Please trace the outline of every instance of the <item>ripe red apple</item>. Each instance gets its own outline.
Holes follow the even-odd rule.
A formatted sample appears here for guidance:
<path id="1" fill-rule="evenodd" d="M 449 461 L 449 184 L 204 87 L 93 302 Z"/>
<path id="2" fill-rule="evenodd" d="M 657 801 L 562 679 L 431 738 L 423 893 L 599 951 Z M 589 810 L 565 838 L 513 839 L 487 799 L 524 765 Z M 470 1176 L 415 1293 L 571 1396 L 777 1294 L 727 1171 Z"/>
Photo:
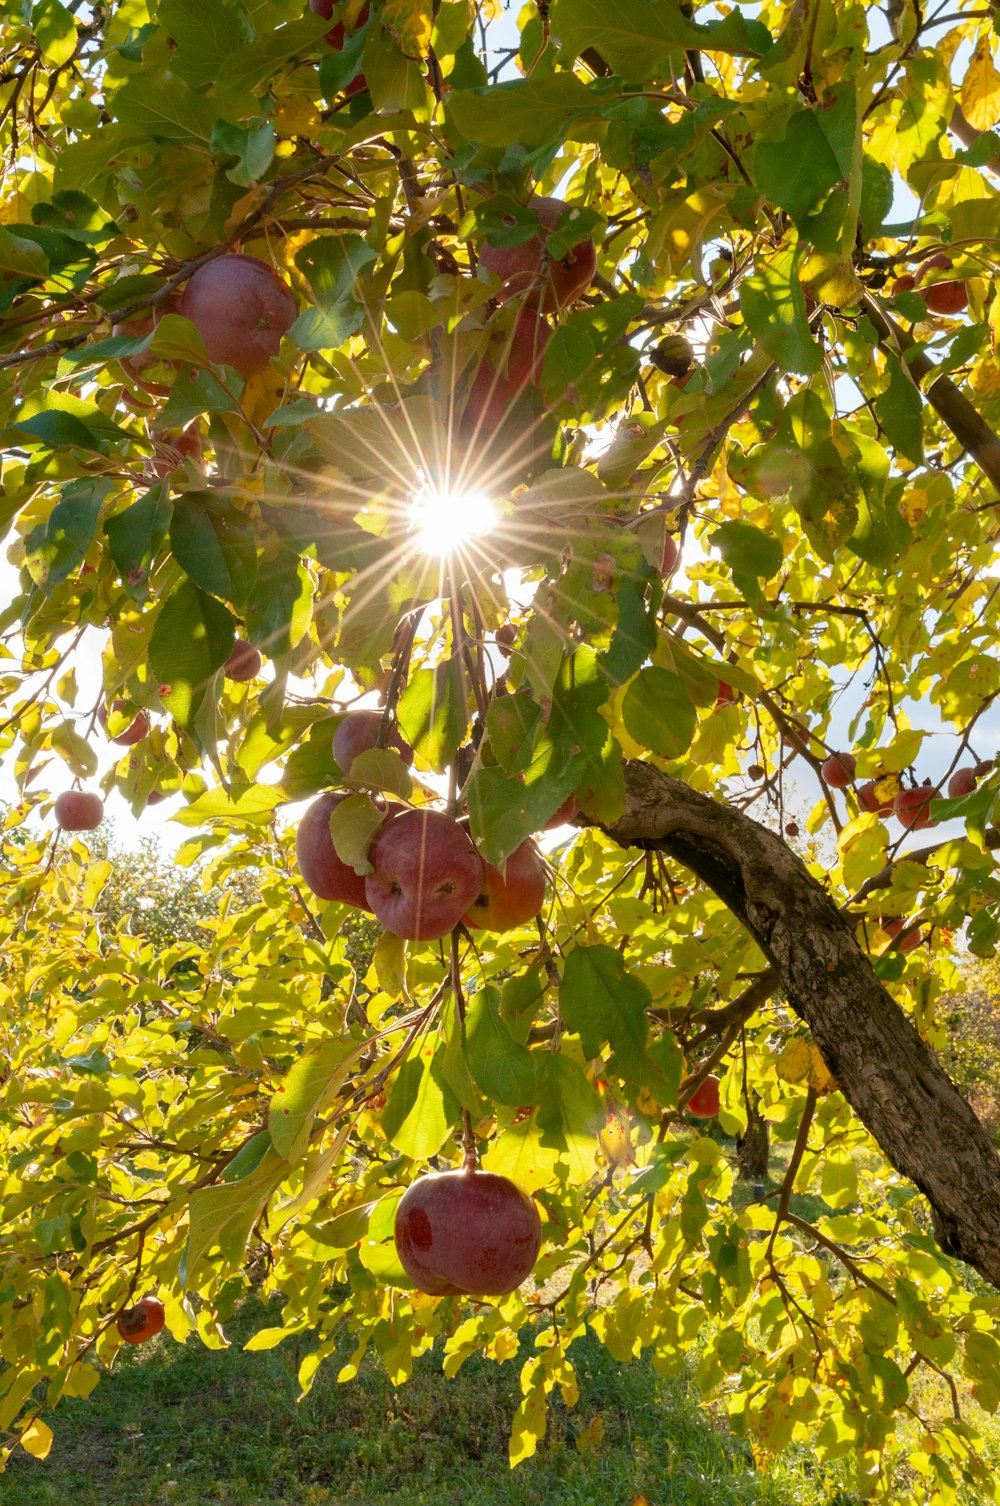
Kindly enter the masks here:
<path id="1" fill-rule="evenodd" d="M 119 1314 L 116 1321 L 117 1330 L 122 1339 L 129 1344 L 138 1344 L 149 1340 L 161 1331 L 164 1325 L 165 1315 L 163 1304 L 156 1297 L 144 1297 L 137 1303 Z"/>
<path id="2" fill-rule="evenodd" d="M 676 568 L 680 558 L 680 548 L 678 540 L 669 532 L 665 530 L 660 568 L 661 576 L 665 579 L 669 578 Z"/>
<path id="3" fill-rule="evenodd" d="M 361 753 L 375 747 L 382 718 L 381 710 L 372 709 L 350 712 L 339 724 L 334 734 L 332 748 L 334 759 L 346 775 L 355 759 Z M 394 749 L 408 766 L 413 765 L 414 751 L 393 725 L 384 745 Z"/>
<path id="4" fill-rule="evenodd" d="M 916 286 L 916 279 L 914 275 L 906 273 L 894 281 L 890 291 L 890 296 L 897 296 L 903 293 L 913 290 Z"/>
<path id="5" fill-rule="evenodd" d="M 197 326 L 210 361 L 231 366 L 246 378 L 265 369 L 279 350 L 280 343 L 297 316 L 297 306 L 288 285 L 266 263 L 249 255 L 228 253 L 202 265 L 193 273 L 183 292 L 179 312 Z"/>
<path id="6" fill-rule="evenodd" d="M 580 810 L 578 797 L 571 793 L 544 825 L 542 830 L 549 830 L 574 821 Z"/>
<path id="7" fill-rule="evenodd" d="M 153 472 L 160 479 L 182 466 L 187 459 L 192 459 L 204 472 L 202 441 L 199 425 L 195 420 L 183 430 L 173 432 L 154 427 L 150 428 L 150 437 L 154 445 Z"/>
<path id="8" fill-rule="evenodd" d="M 372 913 L 365 892 L 365 878 L 340 860 L 333 845 L 329 822 L 332 811 L 347 797 L 340 793 L 325 793 L 310 805 L 300 822 L 296 835 L 296 857 L 304 882 L 313 894 L 326 901 L 339 901 Z"/>
<path id="9" fill-rule="evenodd" d="M 964 282 L 952 279 L 936 282 L 925 288 L 921 288 L 921 296 L 929 312 L 941 315 L 955 315 L 966 309 L 968 304 L 967 286 Z M 953 266 L 951 259 L 943 253 L 937 253 L 922 262 L 916 280 L 917 287 L 923 283 L 929 271 L 949 271 Z"/>
<path id="10" fill-rule="evenodd" d="M 856 758 L 851 753 L 835 753 L 824 762 L 821 768 L 821 776 L 828 786 L 839 789 L 845 788 L 853 782 L 856 770 Z"/>
<path id="11" fill-rule="evenodd" d="M 140 340 L 150 334 L 165 313 L 178 313 L 181 297 L 180 290 L 174 289 L 163 304 L 133 319 L 113 324 L 112 336 L 117 338 L 124 337 Z M 122 358 L 120 364 L 125 371 L 137 384 L 151 395 L 160 397 L 168 395 L 170 390 L 166 383 L 151 382 L 140 374 L 157 363 L 163 358 L 148 350 L 137 355 Z"/>
<path id="12" fill-rule="evenodd" d="M 894 811 L 894 797 L 880 799 L 878 792 L 877 781 L 871 780 L 860 786 L 857 792 L 859 804 L 864 811 L 881 815 L 889 814 Z"/>
<path id="13" fill-rule="evenodd" d="M 110 737 L 110 741 L 119 746 L 132 746 L 146 737 L 150 730 L 150 720 L 148 712 L 140 708 L 134 718 L 122 732 Z M 106 729 L 110 715 L 120 716 L 119 714 L 127 711 L 129 704 L 126 700 L 116 698 L 110 709 L 103 703 L 98 710 L 98 719 Z"/>
<path id="14" fill-rule="evenodd" d="M 567 207 L 563 201 L 541 196 L 533 200 L 530 207 L 535 213 L 544 232 L 517 246 L 502 248 L 485 241 L 480 248 L 479 261 L 485 269 L 501 279 L 503 285 L 498 295 L 501 302 L 516 296 L 543 312 L 555 312 L 575 301 L 585 290 L 593 279 L 597 262 L 595 244 L 589 237 L 580 241 L 562 258 L 549 257 L 546 246 L 547 234 L 557 227 Z"/>
<path id="15" fill-rule="evenodd" d="M 341 19 L 324 36 L 324 40 L 331 49 L 338 52 L 343 49 L 347 34 L 345 24 Z M 328 20 L 333 12 L 337 0 L 309 0 L 310 11 Z M 360 74 L 344 88 L 343 93 L 347 99 L 368 88 L 364 74 Z M 351 30 L 352 32 L 365 24 L 369 16 L 369 8 L 367 5 L 362 8 Z"/>
<path id="16" fill-rule="evenodd" d="M 368 904 L 382 925 L 400 937 L 417 940 L 437 939 L 452 931 L 483 887 L 483 864 L 464 828 L 442 812 L 424 809 L 405 811 L 386 820 L 376 834 L 368 856 L 375 871 L 364 879 Z"/>
<path id="17" fill-rule="evenodd" d="M 235 682 L 246 682 L 256 678 L 262 667 L 262 656 L 259 650 L 244 640 L 237 638 L 230 656 L 223 667 L 224 677 Z"/>
<path id="18" fill-rule="evenodd" d="M 57 824 L 64 830 L 72 832 L 94 830 L 102 822 L 104 811 L 102 799 L 96 794 L 80 790 L 70 790 L 59 794 L 54 805 L 54 813 Z"/>
<path id="19" fill-rule="evenodd" d="M 882 927 L 894 942 L 894 950 L 904 953 L 909 953 L 919 946 L 924 939 L 920 931 L 919 925 L 912 925 L 902 918 L 891 918 L 881 922 Z"/>
<path id="20" fill-rule="evenodd" d="M 949 798 L 960 798 L 971 793 L 977 788 L 978 782 L 975 768 L 965 767 L 955 771 L 950 778 L 947 789 Z"/>
<path id="21" fill-rule="evenodd" d="M 395 1246 L 404 1269 L 417 1288 L 428 1295 L 502 1296 L 516 1290 L 533 1271 L 541 1245 L 541 1222 L 535 1202 L 506 1177 L 477 1170 L 425 1174 L 408 1188 L 397 1207 L 394 1229 Z"/>
<path id="22" fill-rule="evenodd" d="M 484 874 L 481 892 L 463 916 L 464 923 L 471 927 L 501 932 L 523 925 L 539 913 L 545 897 L 545 869 L 534 843 L 527 839 L 508 857 L 503 871 L 488 862 L 483 864 Z"/>
<path id="23" fill-rule="evenodd" d="M 931 802 L 939 797 L 939 790 L 929 785 L 923 785 L 915 788 L 905 789 L 897 794 L 893 803 L 893 812 L 907 830 L 917 830 L 937 824 L 929 813 Z"/>
<path id="24" fill-rule="evenodd" d="M 990 759 L 986 759 L 977 763 L 974 769 L 974 772 L 977 778 L 983 778 L 995 772 L 996 765 L 994 760 Z"/>
<path id="25" fill-rule="evenodd" d="M 510 333 L 496 327 L 491 337 L 491 347 L 482 360 L 473 381 L 462 420 L 463 428 L 488 437 L 503 424 L 521 391 L 539 376 L 546 346 L 551 336 L 551 328 L 532 306 L 519 308 Z"/>
<path id="26" fill-rule="evenodd" d="M 697 1088 L 684 1106 L 693 1116 L 701 1118 L 713 1118 L 717 1116 L 720 1106 L 720 1081 L 715 1075 L 709 1075 Z"/>
<path id="27" fill-rule="evenodd" d="M 736 698 L 735 692 L 732 686 L 723 680 L 719 679 L 717 683 L 717 697 L 715 705 L 716 709 L 735 704 Z"/>

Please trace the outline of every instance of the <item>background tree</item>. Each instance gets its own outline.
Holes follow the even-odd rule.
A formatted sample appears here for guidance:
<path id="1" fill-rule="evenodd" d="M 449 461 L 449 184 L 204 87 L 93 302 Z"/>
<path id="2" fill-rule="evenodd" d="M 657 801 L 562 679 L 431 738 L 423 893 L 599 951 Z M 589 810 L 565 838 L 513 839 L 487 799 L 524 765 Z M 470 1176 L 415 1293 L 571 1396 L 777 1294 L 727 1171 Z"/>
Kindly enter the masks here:
<path id="1" fill-rule="evenodd" d="M 620 1360 L 648 1347 L 665 1372 L 697 1352 L 699 1381 L 762 1451 L 805 1437 L 821 1459 L 850 1454 L 861 1495 L 887 1494 L 905 1453 L 920 1501 L 997 1491 L 963 1398 L 999 1403 L 1000 1172 L 992 1139 L 940 1065 L 955 932 L 986 956 L 999 936 L 989 712 L 1000 689 L 994 569 L 1000 387 L 994 350 L 998 79 L 990 14 L 961 4 L 941 10 L 764 3 L 757 13 L 638 0 L 563 0 L 510 17 L 457 0 L 299 6 L 289 0 L 64 6 L 5 7 L 0 112 L 7 135 L 0 235 L 4 522 L 19 583 L 3 620 L 3 741 L 18 791 L 4 848 L 0 1427 L 36 1455 L 49 1447 L 48 1406 L 95 1386 L 135 1308 L 211 1345 L 246 1285 L 248 1253 L 286 1305 L 258 1347 L 310 1331 L 304 1389 L 345 1327 L 400 1380 L 438 1339 L 449 1371 L 478 1349 L 502 1360 L 533 1324 L 510 1460 L 534 1450 L 554 1388 L 573 1399 L 572 1341 L 588 1325 Z M 392 1236 L 397 1204 L 423 1169 L 476 1163 L 532 1196 L 542 1224 L 534 1284 L 475 1305 L 417 1289 Z M 167 796 L 219 898 L 197 941 L 100 929 L 107 865 L 87 852 L 107 796 L 142 811 Z M 732 1156 L 698 1116 L 716 1108 L 721 1131 L 741 1135 L 754 1104 L 788 1159 L 777 1197 L 734 1203 Z M 803 832 L 784 801 L 792 770 L 816 787 Z M 384 923 L 372 956 L 357 928 L 368 908 Z M 260 901 L 240 906 L 233 877 L 251 869 Z M 533 836 L 549 828 L 541 910 Z"/>

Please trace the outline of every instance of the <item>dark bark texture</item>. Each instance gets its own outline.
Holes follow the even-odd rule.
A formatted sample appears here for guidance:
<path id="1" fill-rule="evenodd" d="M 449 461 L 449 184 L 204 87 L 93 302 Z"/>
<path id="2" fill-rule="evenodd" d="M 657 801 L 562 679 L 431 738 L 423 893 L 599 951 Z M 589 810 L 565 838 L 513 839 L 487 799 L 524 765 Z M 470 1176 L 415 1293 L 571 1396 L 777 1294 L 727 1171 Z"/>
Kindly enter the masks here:
<path id="1" fill-rule="evenodd" d="M 626 766 L 624 815 L 606 830 L 620 844 L 662 851 L 690 869 L 720 897 L 747 928 L 772 963 L 793 1009 L 807 1025 L 841 1091 L 896 1169 L 918 1187 L 930 1204 L 937 1240 L 945 1253 L 963 1260 L 1000 1289 L 1000 1159 L 989 1136 L 917 1030 L 876 977 L 850 926 L 830 895 L 783 840 L 742 813 L 707 798 L 649 764 L 631 760 Z"/>

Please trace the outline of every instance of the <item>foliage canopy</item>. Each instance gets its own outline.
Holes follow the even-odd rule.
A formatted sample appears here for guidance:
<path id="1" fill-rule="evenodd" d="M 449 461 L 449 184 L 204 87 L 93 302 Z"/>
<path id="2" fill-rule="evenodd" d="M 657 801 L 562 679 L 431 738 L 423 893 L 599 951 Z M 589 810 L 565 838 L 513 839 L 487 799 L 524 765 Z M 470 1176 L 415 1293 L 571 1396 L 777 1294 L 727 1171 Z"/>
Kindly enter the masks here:
<path id="1" fill-rule="evenodd" d="M 899 824 L 858 802 L 864 780 L 881 801 L 977 759 L 977 725 L 1000 691 L 994 542 L 1000 458 L 996 275 L 999 85 L 990 8 L 764 0 L 758 7 L 629 0 L 558 0 L 511 15 L 463 0 L 348 1 L 323 18 L 288 0 L 124 0 L 2 5 L 0 206 L 0 417 L 6 449 L 0 516 L 20 585 L 0 618 L 1 738 L 20 791 L 6 818 L 0 970 L 0 1430 L 44 1457 L 52 1403 L 91 1391 L 118 1344 L 114 1316 L 146 1291 L 165 1300 L 170 1334 L 221 1347 L 224 1322 L 252 1278 L 285 1296 L 282 1325 L 254 1337 L 258 1348 L 308 1330 L 303 1389 L 347 1328 L 360 1355 L 374 1345 L 395 1382 L 441 1337 L 449 1373 L 480 1350 L 501 1362 L 534 1323 L 510 1460 L 533 1453 L 554 1388 L 573 1400 L 572 1340 L 589 1327 L 622 1362 L 648 1348 L 664 1374 L 698 1354 L 698 1380 L 762 1452 L 807 1438 L 821 1460 L 850 1455 L 860 1496 L 891 1494 L 905 1453 L 914 1500 L 1000 1499 L 978 1445 L 974 1409 L 1000 1404 L 1000 1180 L 993 1145 L 935 1062 L 956 932 L 987 956 L 1000 936 L 991 775 L 931 813 L 953 823 L 900 853 Z M 343 905 L 312 901 L 294 866 L 299 803 L 344 783 L 331 735 L 359 697 L 384 705 L 417 752 L 414 776 L 391 748 L 367 757 L 365 789 L 467 811 L 483 857 L 499 864 L 575 795 L 581 815 L 547 839 L 549 894 L 538 925 L 407 944 L 384 932 L 370 955 Z M 468 1305 L 410 1290 L 391 1240 L 395 1204 L 422 1167 L 459 1161 L 463 1141 L 538 1200 L 545 1231 L 535 1290 Z M 156 793 L 221 892 L 196 941 L 148 936 L 100 918 L 109 863 L 36 822 L 71 777 L 143 811 Z M 214 363 L 176 296 L 199 267 L 234 250 L 260 258 L 287 280 L 299 311 L 275 359 L 247 376 Z M 478 265 L 483 243 L 513 252 L 539 235 L 532 194 L 569 206 L 543 245 L 547 266 L 592 238 L 597 271 L 583 296 L 541 316 Z M 726 1145 L 758 1112 L 791 1156 L 776 1196 L 747 1202 Z M 452 544 L 474 492 L 490 497 L 500 523 L 440 555 L 422 548 L 413 498 L 446 495 Z M 124 753 L 101 732 L 99 710 L 119 700 L 152 729 Z M 723 1078 L 718 1134 L 683 1107 L 713 1069 Z M 336 838 L 361 864 L 371 800 L 360 795 Z M 237 637 L 262 651 L 264 672 L 244 683 L 223 674 Z M 852 750 L 859 784 L 840 794 L 819 773 L 830 753 Z M 802 834 L 784 803 L 793 776 L 817 793 Z M 518 320 L 543 332 L 517 380 Z M 884 923 L 919 920 L 922 945 L 905 951 Z M 258 891 L 241 906 L 231 878 L 250 869 Z M 511 401 L 476 404 L 483 380 Z"/>

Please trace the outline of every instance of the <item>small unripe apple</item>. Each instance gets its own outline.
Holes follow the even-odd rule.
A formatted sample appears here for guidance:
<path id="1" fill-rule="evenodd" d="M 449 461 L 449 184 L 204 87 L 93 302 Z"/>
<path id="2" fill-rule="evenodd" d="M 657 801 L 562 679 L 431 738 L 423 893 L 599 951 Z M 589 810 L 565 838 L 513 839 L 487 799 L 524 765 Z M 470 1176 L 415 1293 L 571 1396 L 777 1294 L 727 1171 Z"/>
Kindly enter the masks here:
<path id="1" fill-rule="evenodd" d="M 694 351 L 688 340 L 683 335 L 673 334 L 662 340 L 649 355 L 653 364 L 666 375 L 676 378 L 684 377 L 690 372 L 694 358 Z"/>
<path id="2" fill-rule="evenodd" d="M 340 793 L 325 793 L 312 803 L 304 814 L 296 833 L 296 857 L 303 880 L 311 892 L 324 901 L 339 901 L 372 913 L 365 891 L 365 878 L 340 860 L 334 847 L 329 825 L 331 813 L 347 797 Z"/>
<path id="3" fill-rule="evenodd" d="M 224 678 L 240 683 L 252 680 L 259 674 L 262 666 L 262 655 L 258 649 L 242 639 L 236 639 L 230 656 L 223 667 Z"/>
<path id="4" fill-rule="evenodd" d="M 573 246 L 564 258 L 549 257 L 546 246 L 546 234 L 556 228 L 567 206 L 558 199 L 542 197 L 533 200 L 530 205 L 544 232 L 517 246 L 497 248 L 485 240 L 478 255 L 481 265 L 504 283 L 497 297 L 503 302 L 516 296 L 545 313 L 555 312 L 576 300 L 588 287 L 596 270 L 596 251 L 593 240 L 588 237 Z"/>
<path id="5" fill-rule="evenodd" d="M 164 1325 L 165 1313 L 163 1304 L 156 1297 L 144 1297 L 138 1303 L 119 1314 L 116 1321 L 117 1330 L 122 1339 L 129 1344 L 138 1344 L 149 1340 L 161 1331 Z"/>
<path id="6" fill-rule="evenodd" d="M 695 1117 L 706 1118 L 713 1118 L 717 1116 L 720 1106 L 720 1080 L 715 1075 L 709 1075 L 699 1085 L 685 1105 L 686 1109 Z"/>
<path id="7" fill-rule="evenodd" d="M 753 763 L 748 766 L 746 772 L 748 778 L 754 781 L 758 781 L 764 778 L 766 771 L 763 765 L 759 763 Z"/>
<path id="8" fill-rule="evenodd" d="M 412 940 L 433 940 L 452 931 L 483 887 L 483 863 L 465 829 L 441 811 L 407 810 L 384 821 L 373 841 L 368 855 L 374 871 L 364 879 L 368 904 L 383 927 L 397 935 Z"/>
<path id="9" fill-rule="evenodd" d="M 282 339 L 297 317 L 297 304 L 286 282 L 264 262 L 249 255 L 228 253 L 202 265 L 191 276 L 182 295 L 179 312 L 197 326 L 210 361 L 231 366 L 245 378 L 264 370 L 278 353 Z"/>
<path id="10" fill-rule="evenodd" d="M 382 711 L 374 709 L 351 712 L 345 716 L 336 728 L 332 745 L 333 757 L 343 772 L 348 773 L 354 760 L 358 755 L 375 747 L 382 720 Z M 385 741 L 385 746 L 397 752 L 407 766 L 411 766 L 414 759 L 414 750 L 393 725 Z"/>
<path id="11" fill-rule="evenodd" d="M 965 310 L 968 304 L 967 284 L 958 280 L 944 280 L 920 289 L 920 295 L 929 312 L 940 315 L 953 316 Z M 941 252 L 923 261 L 917 277 L 917 285 L 921 285 L 930 270 L 950 271 L 953 265 L 950 258 Z"/>
<path id="12" fill-rule="evenodd" d="M 978 781 L 975 769 L 971 767 L 965 767 L 957 770 L 952 774 L 947 787 L 949 798 L 960 798 L 973 792 L 977 787 Z"/>
<path id="13" fill-rule="evenodd" d="M 54 813 L 57 824 L 64 830 L 72 832 L 95 830 L 102 821 L 104 812 L 103 802 L 99 796 L 93 793 L 79 790 L 68 790 L 59 795 L 54 803 Z"/>
<path id="14" fill-rule="evenodd" d="M 150 730 L 150 719 L 147 711 L 140 709 L 132 720 L 122 732 L 110 737 L 110 741 L 119 746 L 132 746 L 146 737 Z M 110 709 L 102 704 L 98 710 L 98 719 L 106 729 L 110 717 L 113 715 L 117 717 L 128 710 L 128 702 L 122 699 L 115 699 Z"/>
<path id="15" fill-rule="evenodd" d="M 821 776 L 828 786 L 839 789 L 845 788 L 853 782 L 856 770 L 856 758 L 851 753 L 835 753 L 824 762 L 820 769 Z"/>
<path id="16" fill-rule="evenodd" d="M 475 1169 L 426 1174 L 408 1187 L 397 1208 L 394 1226 L 395 1247 L 406 1273 L 419 1290 L 430 1295 L 504 1296 L 516 1290 L 531 1275 L 541 1246 L 541 1222 L 536 1203 L 506 1177 Z"/>
<path id="17" fill-rule="evenodd" d="M 534 844 L 529 839 L 519 845 L 507 859 L 503 870 L 485 861 L 483 865 L 484 873 L 481 891 L 462 918 L 468 927 L 503 932 L 527 923 L 539 913 L 545 898 L 545 867 Z"/>
<path id="18" fill-rule="evenodd" d="M 917 830 L 935 825 L 935 821 L 930 814 L 930 803 L 939 797 L 939 790 L 929 785 L 923 785 L 915 788 L 905 789 L 898 793 L 893 803 L 893 812 L 907 830 Z"/>

